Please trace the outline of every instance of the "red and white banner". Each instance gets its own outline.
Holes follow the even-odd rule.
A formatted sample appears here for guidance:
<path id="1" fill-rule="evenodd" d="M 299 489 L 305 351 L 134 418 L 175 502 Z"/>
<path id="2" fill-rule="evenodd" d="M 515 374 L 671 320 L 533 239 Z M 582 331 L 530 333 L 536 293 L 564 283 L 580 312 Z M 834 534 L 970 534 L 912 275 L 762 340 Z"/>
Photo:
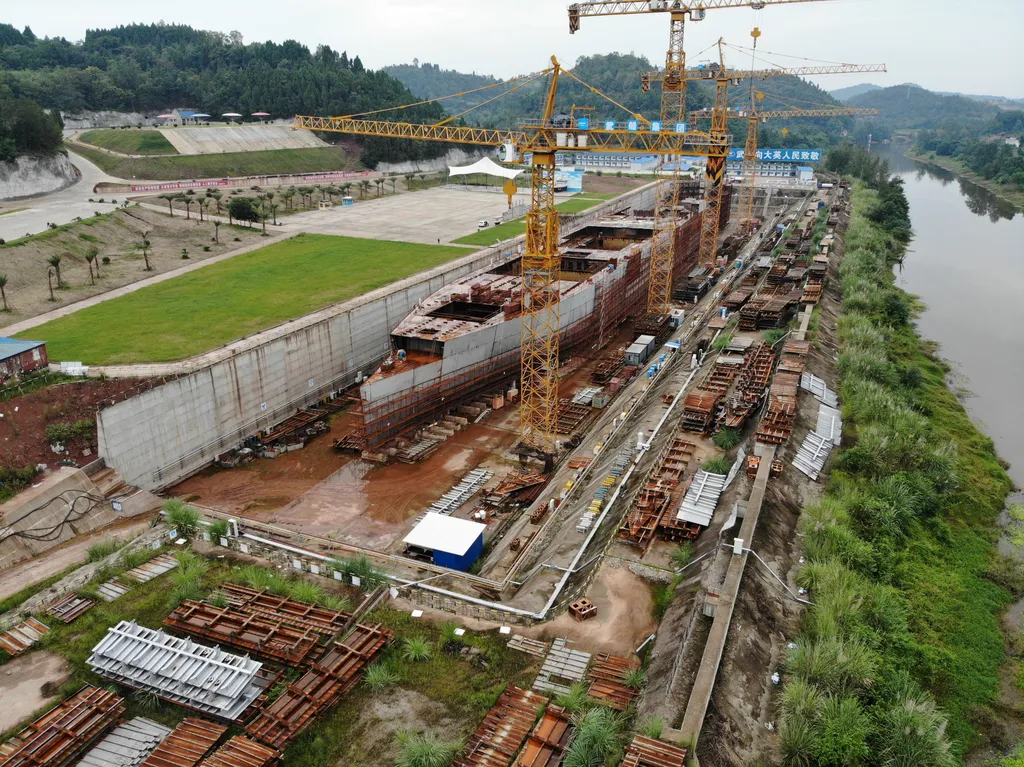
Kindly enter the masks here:
<path id="1" fill-rule="evenodd" d="M 346 171 L 344 172 L 335 172 L 301 176 L 301 179 L 305 181 L 340 179 L 366 176 L 371 175 L 371 171 Z"/>
<path id="2" fill-rule="evenodd" d="M 199 180 L 142 185 L 132 185 L 129 189 L 133 192 L 146 192 L 196 188 L 202 188 L 246 185 L 257 181 L 262 185 L 272 184 L 282 186 L 293 181 L 321 181 L 363 177 L 372 175 L 371 171 L 342 171 L 302 175 L 256 176 L 226 179 L 217 179 Z"/>
<path id="3" fill-rule="evenodd" d="M 202 188 L 218 186 L 227 186 L 231 185 L 229 180 L 225 179 L 219 180 L 211 180 L 180 182 L 146 185 L 135 185 L 131 186 L 131 192 L 161 191 L 168 190 L 194 188 Z"/>

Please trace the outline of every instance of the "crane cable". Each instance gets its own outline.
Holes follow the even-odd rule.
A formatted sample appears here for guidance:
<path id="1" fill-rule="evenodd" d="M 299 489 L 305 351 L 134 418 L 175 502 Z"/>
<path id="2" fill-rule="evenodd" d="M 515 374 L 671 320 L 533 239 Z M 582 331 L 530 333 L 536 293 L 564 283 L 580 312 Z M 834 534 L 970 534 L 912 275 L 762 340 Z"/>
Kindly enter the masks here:
<path id="1" fill-rule="evenodd" d="M 587 88 L 593 93 L 603 98 L 633 116 L 633 117 L 649 126 L 651 123 L 642 115 L 621 104 L 587 83 L 577 76 L 570 70 L 562 70 L 563 74 L 578 82 L 582 85 Z"/>
<path id="2" fill-rule="evenodd" d="M 548 68 L 540 72 L 523 75 L 507 80 L 470 90 L 444 96 L 418 101 L 414 103 L 341 116 L 335 119 L 352 119 L 386 112 L 409 109 L 420 106 L 443 101 L 449 99 L 468 95 L 529 79 L 531 81 L 552 72 L 554 68 Z M 506 95 L 515 89 L 511 89 L 494 98 Z"/>

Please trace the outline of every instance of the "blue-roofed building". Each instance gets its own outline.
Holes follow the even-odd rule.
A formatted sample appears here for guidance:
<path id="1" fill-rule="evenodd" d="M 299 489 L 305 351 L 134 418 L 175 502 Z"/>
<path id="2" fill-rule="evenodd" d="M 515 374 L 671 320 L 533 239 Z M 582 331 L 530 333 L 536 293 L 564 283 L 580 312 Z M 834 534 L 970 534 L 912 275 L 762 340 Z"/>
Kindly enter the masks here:
<path id="1" fill-rule="evenodd" d="M 0 337 L 0 381 L 13 376 L 48 366 L 48 359 L 45 342 L 19 339 L 7 337 Z"/>
<path id="2" fill-rule="evenodd" d="M 813 168 L 809 166 L 798 166 L 796 167 L 798 181 L 802 183 L 809 182 L 813 182 L 815 177 Z"/>

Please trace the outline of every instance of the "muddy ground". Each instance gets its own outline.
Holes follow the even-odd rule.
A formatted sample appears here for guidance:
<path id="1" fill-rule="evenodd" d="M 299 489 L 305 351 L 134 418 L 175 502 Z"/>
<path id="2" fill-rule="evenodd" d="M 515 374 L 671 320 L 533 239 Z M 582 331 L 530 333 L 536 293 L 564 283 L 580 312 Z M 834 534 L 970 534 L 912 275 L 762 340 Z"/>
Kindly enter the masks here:
<path id="1" fill-rule="evenodd" d="M 60 687 L 70 676 L 72 668 L 69 662 L 60 655 L 44 651 L 36 651 L 14 659 L 0 668 L 0 733 L 7 731 L 27 719 L 35 712 L 54 700 Z"/>
<path id="2" fill-rule="evenodd" d="M 9 280 L 5 289 L 10 313 L 0 313 L 1 327 L 110 290 L 245 246 L 260 239 L 260 230 L 221 226 L 218 244 L 213 242 L 214 228 L 212 224 L 168 216 L 154 211 L 132 207 L 95 219 L 89 219 L 0 247 L 3 269 Z M 61 255 L 61 279 L 68 287 L 53 291 L 57 302 L 51 302 L 48 284 L 48 256 Z M 111 260 L 109 264 L 100 263 L 98 279 L 91 285 L 86 255 L 93 246 L 98 250 L 100 262 L 105 256 Z M 145 271 L 145 262 L 139 246 L 144 232 L 149 232 L 147 239 L 153 244 L 148 257 L 153 271 Z M 189 260 L 181 259 L 183 248 L 188 250 Z"/>
<path id="3" fill-rule="evenodd" d="M 0 467 L 15 468 L 42 463 L 53 465 L 57 460 L 72 459 L 80 466 L 95 460 L 97 453 L 97 439 L 94 425 L 86 436 L 77 437 L 64 444 L 65 452 L 54 453 L 45 434 L 47 424 L 72 423 L 87 420 L 95 422 L 97 410 L 101 404 L 119 401 L 129 395 L 150 388 L 152 382 L 145 379 L 123 379 L 118 380 L 86 380 L 59 384 L 10 399 L 0 403 Z"/>

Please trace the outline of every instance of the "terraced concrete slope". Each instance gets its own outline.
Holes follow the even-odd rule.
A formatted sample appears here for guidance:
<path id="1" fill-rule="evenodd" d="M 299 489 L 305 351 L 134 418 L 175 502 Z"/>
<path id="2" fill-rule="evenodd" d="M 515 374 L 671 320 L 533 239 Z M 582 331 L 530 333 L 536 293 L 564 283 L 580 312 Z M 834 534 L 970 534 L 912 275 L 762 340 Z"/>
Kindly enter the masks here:
<path id="1" fill-rule="evenodd" d="M 180 154 L 186 155 L 252 151 L 322 147 L 327 145 L 309 131 L 293 131 L 289 126 L 273 125 L 249 126 L 174 128 L 161 129 L 161 132 Z"/>

